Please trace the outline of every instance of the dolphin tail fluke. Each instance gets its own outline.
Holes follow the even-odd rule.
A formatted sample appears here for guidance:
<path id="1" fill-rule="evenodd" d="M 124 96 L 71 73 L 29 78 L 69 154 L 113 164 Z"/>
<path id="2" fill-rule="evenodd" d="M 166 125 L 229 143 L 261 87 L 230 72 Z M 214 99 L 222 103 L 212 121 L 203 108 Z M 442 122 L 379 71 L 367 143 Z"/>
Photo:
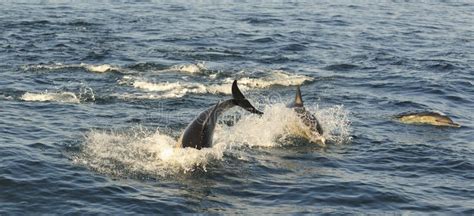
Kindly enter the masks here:
<path id="1" fill-rule="evenodd" d="M 258 110 L 247 100 L 238 87 L 237 82 L 235 79 L 232 85 L 232 93 L 233 99 L 236 105 L 241 107 L 250 112 L 261 115 L 264 113 Z"/>
<path id="2" fill-rule="evenodd" d="M 232 85 L 232 95 L 234 99 L 242 100 L 246 98 L 245 97 L 238 87 L 237 83 L 237 79 L 236 81 L 235 79 Z"/>
<path id="3" fill-rule="evenodd" d="M 303 101 L 302 99 L 300 87 L 298 85 L 295 97 L 294 106 L 301 107 L 303 106 Z"/>

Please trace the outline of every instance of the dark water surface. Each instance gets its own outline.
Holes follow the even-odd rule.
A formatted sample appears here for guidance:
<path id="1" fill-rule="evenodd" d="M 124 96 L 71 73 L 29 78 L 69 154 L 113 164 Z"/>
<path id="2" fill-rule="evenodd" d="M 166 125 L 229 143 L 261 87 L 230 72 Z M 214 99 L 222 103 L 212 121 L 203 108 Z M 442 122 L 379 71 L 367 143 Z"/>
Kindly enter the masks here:
<path id="1" fill-rule="evenodd" d="M 98 213 L 113 214 L 136 213 L 234 213 L 255 214 L 278 213 L 383 213 L 474 214 L 474 67 L 474 6 L 473 2 L 411 3 L 288 2 L 202 1 L 191 3 L 167 1 L 128 3 L 118 1 L 92 2 L 0 2 L 0 214 L 39 213 Z M 180 133 L 200 111 L 230 97 L 230 83 L 237 78 L 244 92 L 266 115 L 259 117 L 236 110 L 223 117 L 217 129 L 213 149 L 200 150 L 172 148 Z M 298 137 L 288 127 L 292 113 L 282 105 L 293 100 L 296 85 L 302 85 L 303 96 L 308 108 L 316 113 L 327 133 L 328 145 L 321 146 Z M 461 124 L 462 128 L 444 128 L 429 126 L 405 125 L 392 120 L 392 116 L 401 112 L 431 110 L 445 113 Z"/>

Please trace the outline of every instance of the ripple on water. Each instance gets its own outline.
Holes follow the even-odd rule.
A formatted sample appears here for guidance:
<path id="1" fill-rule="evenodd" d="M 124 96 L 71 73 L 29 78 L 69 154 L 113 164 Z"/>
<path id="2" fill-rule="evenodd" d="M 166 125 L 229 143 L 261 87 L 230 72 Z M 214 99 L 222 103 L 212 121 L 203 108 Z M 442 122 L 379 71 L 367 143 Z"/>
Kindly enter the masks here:
<path id="1" fill-rule="evenodd" d="M 342 64 L 333 64 L 325 67 L 322 69 L 333 71 L 348 71 L 353 70 L 359 68 L 359 66 L 352 64 L 344 63 L 340 63 Z"/>
<path id="2" fill-rule="evenodd" d="M 313 2 L 270 3 L 241 2 L 157 3 L 152 1 L 126 2 L 122 4 L 90 4 L 86 2 L 58 5 L 45 1 L 34 3 L 0 2 L 0 73 L 0 215 L 49 214 L 181 214 L 185 213 L 220 214 L 387 214 L 473 214 L 473 177 L 472 115 L 473 89 L 471 29 L 473 4 L 444 2 L 435 4 L 413 2 L 401 5 L 392 3 L 356 4 Z M 202 151 L 191 149 L 175 149 L 174 145 L 186 124 L 205 108 L 230 97 L 230 85 L 235 78 L 252 103 L 266 111 L 263 116 L 254 116 L 236 107 L 221 118 L 215 132 L 215 147 Z M 302 84 L 304 105 L 318 118 L 326 131 L 327 146 L 318 145 L 285 104 L 293 100 L 295 87 Z M 462 124 L 461 129 L 399 124 L 391 119 L 394 114 L 418 110 L 441 110 Z"/>

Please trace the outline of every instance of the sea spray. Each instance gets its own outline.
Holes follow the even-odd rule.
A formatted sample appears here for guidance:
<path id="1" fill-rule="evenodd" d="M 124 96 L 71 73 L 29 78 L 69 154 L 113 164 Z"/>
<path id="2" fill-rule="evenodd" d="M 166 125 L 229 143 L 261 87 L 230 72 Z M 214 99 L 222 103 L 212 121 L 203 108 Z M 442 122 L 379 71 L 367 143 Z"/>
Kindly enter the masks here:
<path id="1" fill-rule="evenodd" d="M 225 160 L 224 154 L 236 154 L 241 148 L 270 147 L 277 147 L 291 145 L 296 145 L 288 137 L 305 134 L 294 130 L 310 130 L 305 128 L 294 111 L 280 103 L 265 106 L 263 116 L 250 115 L 235 108 L 221 118 L 216 128 L 214 138 L 214 144 L 212 148 L 204 148 L 200 150 L 192 148 L 176 148 L 177 138 L 163 133 L 163 129 L 152 131 L 139 127 L 130 128 L 123 131 L 110 131 L 92 130 L 85 135 L 83 144 L 80 151 L 73 158 L 74 162 L 85 166 L 98 172 L 110 175 L 131 177 L 142 175 L 156 177 L 174 175 L 193 171 L 197 169 L 206 170 L 209 165 L 217 161 Z M 336 106 L 316 110 L 316 114 L 326 131 L 325 138 L 333 143 L 340 143 L 350 140 L 350 125 L 347 119 L 348 112 L 344 110 L 343 106 Z M 310 141 L 311 137 L 303 137 Z"/>

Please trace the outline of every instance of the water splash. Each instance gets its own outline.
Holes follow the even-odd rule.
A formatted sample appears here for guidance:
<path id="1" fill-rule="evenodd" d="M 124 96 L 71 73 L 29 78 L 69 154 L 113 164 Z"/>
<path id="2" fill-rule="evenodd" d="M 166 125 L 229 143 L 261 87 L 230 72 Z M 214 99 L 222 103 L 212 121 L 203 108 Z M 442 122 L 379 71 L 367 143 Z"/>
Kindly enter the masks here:
<path id="1" fill-rule="evenodd" d="M 217 143 L 235 143 L 244 144 L 253 147 L 272 147 L 296 144 L 290 141 L 286 138 L 297 136 L 304 138 L 309 141 L 318 144 L 324 145 L 321 141 L 321 137 L 305 125 L 292 109 L 288 108 L 282 103 L 268 105 L 264 110 L 264 115 L 257 117 L 250 115 L 242 115 L 238 121 L 234 114 L 227 115 L 228 120 L 230 115 L 230 121 L 234 121 L 233 126 L 225 126 L 216 129 L 216 133 Z M 350 133 L 351 129 L 347 111 L 341 105 L 323 109 L 309 107 L 306 108 L 315 114 L 325 131 L 323 138 L 331 143 L 340 144 L 351 140 Z"/>
<path id="2" fill-rule="evenodd" d="M 93 89 L 84 84 L 81 84 L 79 96 L 80 101 L 95 101 L 96 99 L 95 93 Z"/>
<path id="3" fill-rule="evenodd" d="M 351 122 L 349 118 L 350 112 L 342 105 L 336 105 L 328 108 L 320 109 L 316 106 L 306 105 L 306 108 L 314 113 L 317 118 L 322 125 L 325 131 L 324 137 L 329 141 L 338 144 L 347 143 L 352 140 L 351 132 L 352 132 Z"/>
<path id="4" fill-rule="evenodd" d="M 86 134 L 84 145 L 82 145 L 81 151 L 73 156 L 73 161 L 78 164 L 86 166 L 95 171 L 106 174 L 118 176 L 138 176 L 142 175 L 158 177 L 182 173 L 191 172 L 198 168 L 206 169 L 209 164 L 217 160 L 222 160 L 225 149 L 220 145 L 215 145 L 211 148 L 207 148 L 200 150 L 192 148 L 175 148 L 177 140 L 159 131 L 151 132 L 139 127 L 125 132 L 103 131 L 92 131 Z"/>
<path id="5" fill-rule="evenodd" d="M 141 127 L 133 128 L 123 132 L 111 131 L 91 131 L 85 135 L 85 139 L 80 151 L 72 157 L 74 162 L 101 173 L 118 176 L 151 176 L 156 177 L 172 175 L 178 175 L 182 173 L 192 172 L 197 169 L 203 169 L 205 172 L 207 167 L 215 162 L 224 160 L 224 153 L 231 153 L 235 155 L 235 151 L 247 146 L 252 147 L 276 147 L 290 145 L 294 145 L 291 139 L 285 139 L 291 136 L 305 134 L 299 130 L 308 130 L 301 122 L 293 110 L 280 103 L 266 106 L 265 113 L 261 118 L 255 115 L 239 113 L 239 109 L 235 109 L 221 119 L 216 127 L 212 148 L 206 148 L 199 150 L 192 148 L 176 148 L 177 139 L 165 134 L 159 130 L 155 131 L 149 131 Z M 318 110 L 318 115 L 327 132 L 326 138 L 336 143 L 349 139 L 350 126 L 347 122 L 347 113 L 342 106 L 331 107 L 331 108 Z M 233 125 L 229 126 L 224 122 L 229 120 L 233 121 Z M 302 137 L 310 140 L 312 137 Z M 328 116 L 322 118 L 323 114 Z"/>

